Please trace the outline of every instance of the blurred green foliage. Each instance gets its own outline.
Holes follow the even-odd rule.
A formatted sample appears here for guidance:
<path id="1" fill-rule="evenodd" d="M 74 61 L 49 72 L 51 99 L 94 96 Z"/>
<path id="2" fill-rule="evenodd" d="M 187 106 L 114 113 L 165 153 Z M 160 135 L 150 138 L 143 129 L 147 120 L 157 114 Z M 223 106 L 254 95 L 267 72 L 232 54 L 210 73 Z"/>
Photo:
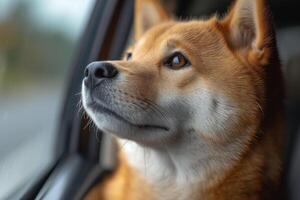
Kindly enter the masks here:
<path id="1" fill-rule="evenodd" d="M 74 39 L 62 32 L 52 29 L 46 29 L 33 23 L 30 17 L 30 10 L 28 1 L 21 1 L 14 6 L 14 7 L 7 18 L 0 22 L 0 73 L 2 72 L 0 84 L 4 84 L 9 87 L 22 82 L 28 82 L 28 80 L 33 83 L 43 80 L 61 79 L 63 75 L 65 75 L 71 60 L 72 55 L 75 43 Z"/>

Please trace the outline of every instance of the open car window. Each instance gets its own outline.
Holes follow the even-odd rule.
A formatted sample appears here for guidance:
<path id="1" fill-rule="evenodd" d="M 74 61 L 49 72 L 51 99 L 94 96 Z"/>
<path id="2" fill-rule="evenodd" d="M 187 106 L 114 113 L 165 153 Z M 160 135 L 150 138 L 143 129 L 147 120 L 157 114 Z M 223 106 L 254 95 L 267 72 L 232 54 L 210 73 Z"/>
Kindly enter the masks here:
<path id="1" fill-rule="evenodd" d="M 20 199 L 18 195 L 24 193 L 42 177 L 52 169 L 61 155 L 64 144 L 58 142 L 59 140 L 58 129 L 59 118 L 64 99 L 69 67 L 79 39 L 85 27 L 95 0 L 79 0 L 75 1 L 63 0 L 40 1 L 36 0 L 0 0 L 0 7 L 0 128 L 0 199 Z"/>

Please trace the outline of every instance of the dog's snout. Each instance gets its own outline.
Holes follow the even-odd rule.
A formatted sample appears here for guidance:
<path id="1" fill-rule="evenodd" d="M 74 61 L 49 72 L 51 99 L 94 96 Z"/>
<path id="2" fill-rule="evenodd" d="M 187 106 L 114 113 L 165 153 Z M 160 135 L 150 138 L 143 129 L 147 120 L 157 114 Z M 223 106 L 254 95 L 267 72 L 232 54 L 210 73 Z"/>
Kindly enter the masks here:
<path id="1" fill-rule="evenodd" d="M 90 82 L 91 85 L 95 85 L 100 82 L 104 79 L 111 79 L 117 76 L 118 72 L 117 68 L 111 63 L 107 62 L 93 62 L 87 66 L 84 72 L 84 76 L 87 78 L 86 81 L 86 82 Z"/>

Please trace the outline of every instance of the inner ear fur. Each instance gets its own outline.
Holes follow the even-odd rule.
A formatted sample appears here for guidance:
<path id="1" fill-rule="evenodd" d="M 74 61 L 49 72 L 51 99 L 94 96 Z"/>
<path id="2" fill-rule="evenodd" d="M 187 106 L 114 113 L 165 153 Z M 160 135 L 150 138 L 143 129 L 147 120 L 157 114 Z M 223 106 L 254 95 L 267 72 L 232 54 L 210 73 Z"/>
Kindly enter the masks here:
<path id="1" fill-rule="evenodd" d="M 224 18 L 219 21 L 220 26 L 224 34 L 228 44 L 231 49 L 238 52 L 243 52 L 249 61 L 249 62 L 253 62 L 264 65 L 269 63 L 273 48 L 275 48 L 274 31 L 271 13 L 266 0 L 236 0 L 229 12 Z"/>
<path id="2" fill-rule="evenodd" d="M 171 20 L 171 18 L 169 14 L 163 7 L 160 1 L 161 0 L 136 0 L 135 3 L 134 27 L 135 29 L 135 39 L 139 39 L 146 31 L 157 24 Z"/>

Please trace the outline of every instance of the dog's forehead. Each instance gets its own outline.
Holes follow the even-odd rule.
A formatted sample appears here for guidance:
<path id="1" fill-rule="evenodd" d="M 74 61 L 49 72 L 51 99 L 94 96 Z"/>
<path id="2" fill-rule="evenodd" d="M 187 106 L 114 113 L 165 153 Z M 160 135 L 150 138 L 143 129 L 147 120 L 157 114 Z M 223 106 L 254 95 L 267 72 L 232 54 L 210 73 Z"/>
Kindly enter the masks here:
<path id="1" fill-rule="evenodd" d="M 143 37 L 138 40 L 134 46 L 134 50 L 135 49 L 138 51 L 136 52 L 146 51 L 160 44 L 164 35 L 167 33 L 170 28 L 174 26 L 175 23 L 169 22 L 167 23 L 163 23 L 159 25 L 155 26 L 146 32 Z"/>
<path id="2" fill-rule="evenodd" d="M 158 25 L 152 28 L 139 40 L 138 40 L 134 46 L 135 51 L 137 54 L 147 52 L 152 49 L 156 51 L 162 48 L 173 48 L 180 44 L 185 44 L 189 46 L 197 48 L 202 45 L 207 45 L 211 41 L 216 39 L 216 35 L 214 29 L 212 25 L 206 21 L 192 21 L 188 22 L 171 22 Z"/>

